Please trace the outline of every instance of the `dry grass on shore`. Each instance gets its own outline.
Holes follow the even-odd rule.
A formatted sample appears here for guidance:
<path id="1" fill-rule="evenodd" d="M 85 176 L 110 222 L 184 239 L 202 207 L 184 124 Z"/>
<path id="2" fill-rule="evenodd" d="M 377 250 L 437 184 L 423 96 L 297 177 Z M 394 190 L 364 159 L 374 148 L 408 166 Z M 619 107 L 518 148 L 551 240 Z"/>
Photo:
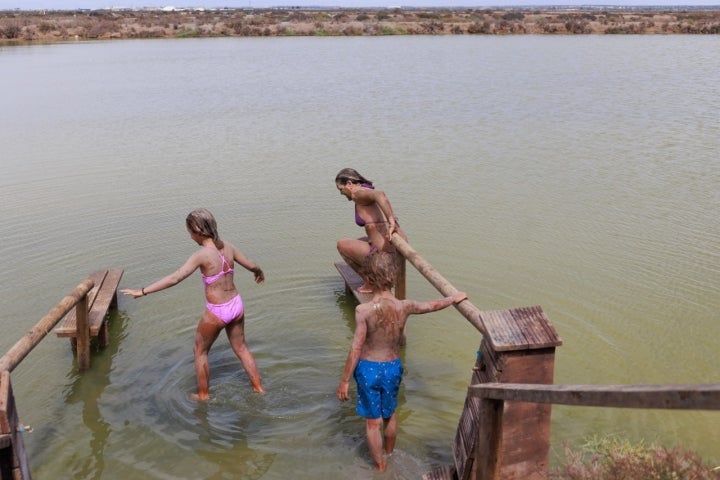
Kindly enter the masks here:
<path id="1" fill-rule="evenodd" d="M 151 38 L 278 36 L 375 36 L 379 35 L 544 34 L 720 34 L 720 9 L 629 9 L 625 10 L 589 8 L 565 9 L 398 9 L 377 10 L 361 9 L 246 9 L 168 11 L 155 10 L 31 11 L 0 11 L 0 42 L 53 42 L 58 41 Z"/>
<path id="2" fill-rule="evenodd" d="M 633 444 L 626 440 L 611 436 L 591 438 L 579 449 L 571 449 L 565 446 L 565 460 L 563 464 L 550 472 L 550 480 L 616 480 L 621 479 L 644 480 L 720 480 L 720 466 L 706 463 L 694 452 L 679 448 L 668 448 L 652 444 L 648 445 L 642 442 Z"/>

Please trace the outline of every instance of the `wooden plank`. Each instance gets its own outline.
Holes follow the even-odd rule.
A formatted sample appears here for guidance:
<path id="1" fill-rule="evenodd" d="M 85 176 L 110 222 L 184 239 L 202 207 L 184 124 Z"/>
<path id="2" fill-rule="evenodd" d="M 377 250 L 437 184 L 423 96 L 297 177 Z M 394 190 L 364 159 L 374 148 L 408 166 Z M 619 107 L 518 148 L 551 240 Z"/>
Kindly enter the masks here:
<path id="1" fill-rule="evenodd" d="M 0 434 L 12 434 L 12 428 L 11 421 L 12 413 L 12 395 L 10 383 L 10 375 L 9 371 L 2 371 L 0 374 Z"/>
<path id="2" fill-rule="evenodd" d="M 13 470 L 14 479 L 21 480 L 30 480 L 32 479 L 23 438 L 22 432 L 17 431 L 14 435 L 14 472 Z"/>
<path id="3" fill-rule="evenodd" d="M 553 325 L 539 306 L 533 306 L 507 310 L 487 311 L 480 312 L 480 316 L 486 329 L 486 337 L 491 343 L 493 348 L 496 352 L 514 350 L 535 349 L 560 346 L 562 342 Z"/>
<path id="4" fill-rule="evenodd" d="M 0 469 L 4 478 L 31 480 L 30 472 L 22 436 L 22 432 L 18 431 L 19 420 L 18 417 L 10 379 L 10 372 L 7 370 L 0 372 L 0 434 L 9 437 L 9 447 L 2 449 L 2 453 L 0 456 Z M 13 472 L 8 477 L 5 472 Z"/>
<path id="5" fill-rule="evenodd" d="M 58 337 L 76 337 L 77 327 L 76 323 L 77 319 L 75 310 L 72 310 L 66 315 L 64 319 L 54 330 Z M 91 309 L 94 304 L 95 299 L 108 272 L 107 270 L 99 270 L 91 274 L 89 278 L 93 280 L 94 286 L 88 293 L 88 308 Z"/>
<path id="6" fill-rule="evenodd" d="M 460 480 L 467 480 L 470 476 L 475 458 L 475 443 L 477 435 L 477 416 L 476 412 L 479 408 L 480 402 L 468 396 L 466 398 L 464 407 L 456 434 L 455 444 L 453 449 L 455 465 L 457 476 Z"/>
<path id="7" fill-rule="evenodd" d="M 109 270 L 100 270 L 92 273 L 89 278 L 95 282 L 95 286 L 88 294 L 88 323 L 90 331 L 90 336 L 101 336 L 106 325 L 105 318 L 109 308 L 117 305 L 117 289 L 121 280 L 124 270 L 120 269 L 111 269 Z M 58 337 L 77 337 L 77 313 L 73 310 L 67 314 L 65 318 L 62 322 L 54 331 Z M 107 344 L 106 335 L 101 343 Z"/>
<path id="8" fill-rule="evenodd" d="M 455 480 L 457 479 L 455 470 L 453 466 L 449 465 L 445 465 L 437 468 L 426 474 L 422 475 L 422 480 Z"/>
<path id="9" fill-rule="evenodd" d="M 353 293 L 358 302 L 363 303 L 370 301 L 372 298 L 372 294 L 359 292 L 358 288 L 364 284 L 363 280 L 350 266 L 343 262 L 336 262 L 335 266 L 338 271 L 344 280 L 347 288 Z"/>
<path id="10" fill-rule="evenodd" d="M 120 268 L 107 271 L 102 287 L 99 291 L 92 306 L 89 310 L 89 324 L 91 336 L 97 336 L 103 324 L 107 312 L 111 305 L 117 305 L 117 289 L 121 280 L 124 271 Z"/>
<path id="11" fill-rule="evenodd" d="M 498 480 L 500 477 L 500 469 L 503 452 L 503 444 L 502 440 L 503 434 L 503 420 L 504 402 L 490 399 L 483 399 L 478 413 L 478 434 L 475 447 L 475 457 L 476 459 L 474 480 Z"/>
<path id="12" fill-rule="evenodd" d="M 546 403 L 569 405 L 621 408 L 663 409 L 720 410 L 720 384 L 666 385 L 555 385 L 500 383 L 486 383 L 488 384 L 472 385 L 468 388 L 468 395 L 479 397 L 523 402 Z"/>
<path id="13" fill-rule="evenodd" d="M 87 370 L 90 365 L 90 335 L 88 323 L 88 306 L 87 297 L 82 297 L 78 303 L 75 310 L 76 314 L 76 329 L 75 345 L 77 360 L 77 365 L 79 370 Z"/>
<path id="14" fill-rule="evenodd" d="M 475 457 L 475 450 L 480 402 L 478 398 L 474 398 L 467 396 L 465 400 L 457 430 L 453 450 L 456 475 L 459 480 L 465 480 L 469 479 L 474 467 Z M 487 355 L 483 354 L 479 354 L 476 358 L 471 377 L 471 386 L 481 382 L 481 378 L 485 377 L 485 362 Z M 479 348 L 481 352 L 487 342 L 483 340 Z"/>

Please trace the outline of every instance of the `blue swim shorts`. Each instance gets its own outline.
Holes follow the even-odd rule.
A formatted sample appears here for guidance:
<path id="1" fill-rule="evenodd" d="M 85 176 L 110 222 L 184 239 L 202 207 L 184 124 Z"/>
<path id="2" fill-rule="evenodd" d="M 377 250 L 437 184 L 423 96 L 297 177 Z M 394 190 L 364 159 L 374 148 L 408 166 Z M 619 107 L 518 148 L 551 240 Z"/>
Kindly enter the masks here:
<path id="1" fill-rule="evenodd" d="M 361 416 L 367 419 L 375 419 L 380 418 L 387 419 L 391 417 L 398 405 L 398 394 L 403 372 L 401 360 L 399 358 L 388 362 L 378 362 L 360 359 L 354 373 L 354 377 L 357 383 L 358 394 L 356 412 Z"/>

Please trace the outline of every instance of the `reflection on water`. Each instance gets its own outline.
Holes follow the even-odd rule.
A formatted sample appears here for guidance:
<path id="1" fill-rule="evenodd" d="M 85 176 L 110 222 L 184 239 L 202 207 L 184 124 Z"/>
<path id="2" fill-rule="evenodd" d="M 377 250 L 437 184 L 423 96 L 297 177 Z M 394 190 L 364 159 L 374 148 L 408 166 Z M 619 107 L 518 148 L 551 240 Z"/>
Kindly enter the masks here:
<path id="1" fill-rule="evenodd" d="M 101 479 L 105 468 L 105 449 L 112 429 L 110 424 L 103 419 L 98 403 L 106 387 L 111 384 L 110 377 L 112 361 L 126 335 L 125 330 L 128 318 L 126 314 L 111 308 L 108 319 L 108 335 L 112 340 L 104 350 L 102 355 L 92 355 L 92 369 L 87 372 L 80 373 L 74 368 L 69 375 L 73 382 L 65 389 L 65 403 L 69 405 L 80 403 L 82 407 L 82 423 L 90 434 L 90 441 L 87 447 L 78 448 L 78 455 L 74 460 L 71 469 L 74 478 Z"/>
<path id="2" fill-rule="evenodd" d="M 267 282 L 259 287 L 245 271 L 235 275 L 246 305 L 246 334 L 268 393 L 256 396 L 223 335 L 210 350 L 210 402 L 199 405 L 187 398 L 196 389 L 192 353 L 194 331 L 205 301 L 197 274 L 171 289 L 135 301 L 124 296 L 111 323 L 111 347 L 93 354 L 91 370 L 78 375 L 67 341 L 49 335 L 12 374 L 21 421 L 35 428 L 25 439 L 36 478 L 414 478 L 453 459 L 451 447 L 480 337 L 453 309 L 410 319 L 397 450 L 386 476 L 372 474 L 363 424 L 351 403 L 338 403 L 335 392 L 353 332 L 354 303 L 334 268 L 336 239 L 363 234 L 353 223 L 352 205 L 338 195 L 332 180 L 339 169 L 353 166 L 387 192 L 414 248 L 483 311 L 540 304 L 564 339 L 556 358 L 556 382 L 587 384 L 716 382 L 720 300 L 720 162 L 717 38 L 692 36 L 543 38 L 466 36 L 454 38 L 283 38 L 89 43 L 0 49 L 0 91 L 0 112 L 3 173 L 0 182 L 0 253 L 1 351 L 5 351 L 91 271 L 104 267 L 124 267 L 123 288 L 145 285 L 176 269 L 196 248 L 183 228 L 187 212 L 204 205 L 218 218 L 220 233 L 263 267 Z M 718 462 L 718 413 L 555 408 L 552 427 L 554 450 L 600 432 L 689 447 Z M 406 284 L 409 298 L 432 299 L 438 293 L 410 267 Z"/>

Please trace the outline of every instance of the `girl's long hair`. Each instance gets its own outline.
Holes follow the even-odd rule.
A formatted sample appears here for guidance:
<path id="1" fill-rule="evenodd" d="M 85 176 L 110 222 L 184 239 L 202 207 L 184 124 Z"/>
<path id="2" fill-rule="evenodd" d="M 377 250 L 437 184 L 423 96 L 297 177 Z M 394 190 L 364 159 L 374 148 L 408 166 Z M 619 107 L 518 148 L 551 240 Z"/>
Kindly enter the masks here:
<path id="1" fill-rule="evenodd" d="M 218 249 L 222 249 L 224 245 L 218 234 L 217 225 L 215 218 L 206 208 L 200 208 L 190 212 L 186 218 L 186 225 L 189 230 L 206 238 L 211 238 Z"/>

